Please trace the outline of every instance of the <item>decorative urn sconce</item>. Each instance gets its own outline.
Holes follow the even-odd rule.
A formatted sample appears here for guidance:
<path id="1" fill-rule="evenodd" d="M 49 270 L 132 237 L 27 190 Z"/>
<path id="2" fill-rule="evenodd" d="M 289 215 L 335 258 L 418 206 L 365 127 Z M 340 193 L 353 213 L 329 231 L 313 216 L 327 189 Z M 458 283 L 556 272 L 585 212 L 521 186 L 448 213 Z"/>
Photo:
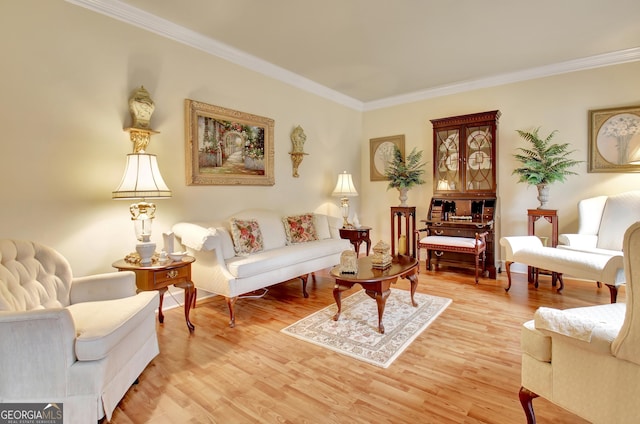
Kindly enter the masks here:
<path id="1" fill-rule="evenodd" d="M 308 154 L 304 152 L 304 144 L 306 140 L 306 136 L 302 127 L 298 125 L 293 130 L 291 134 L 291 138 L 293 147 L 290 153 L 293 165 L 293 177 L 299 177 L 298 168 L 301 163 L 305 154 L 306 155 Z"/>

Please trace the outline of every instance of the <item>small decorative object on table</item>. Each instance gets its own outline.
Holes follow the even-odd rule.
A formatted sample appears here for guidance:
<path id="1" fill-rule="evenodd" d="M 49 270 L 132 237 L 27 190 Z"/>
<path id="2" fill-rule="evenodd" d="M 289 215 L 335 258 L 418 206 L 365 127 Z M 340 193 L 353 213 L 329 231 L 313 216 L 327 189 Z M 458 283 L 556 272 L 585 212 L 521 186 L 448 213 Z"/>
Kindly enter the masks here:
<path id="1" fill-rule="evenodd" d="M 342 252 L 340 259 L 340 274 L 357 274 L 358 270 L 357 253 L 353 250 L 347 250 Z"/>
<path id="2" fill-rule="evenodd" d="M 380 241 L 374 246 L 373 250 L 374 252 L 372 260 L 372 267 L 375 268 L 382 269 L 386 268 L 390 266 L 392 261 L 392 257 L 390 253 L 390 247 L 386 242 Z"/>

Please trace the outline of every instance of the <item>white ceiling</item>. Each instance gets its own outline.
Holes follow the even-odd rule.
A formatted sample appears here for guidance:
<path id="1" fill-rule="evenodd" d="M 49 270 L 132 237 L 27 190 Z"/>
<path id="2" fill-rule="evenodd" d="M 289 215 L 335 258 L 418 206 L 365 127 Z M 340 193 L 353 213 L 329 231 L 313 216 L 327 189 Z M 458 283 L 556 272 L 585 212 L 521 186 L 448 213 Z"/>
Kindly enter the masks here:
<path id="1" fill-rule="evenodd" d="M 640 59 L 640 0 L 280 0 L 66 0 L 161 34 L 294 84 L 364 109 L 461 90 Z"/>

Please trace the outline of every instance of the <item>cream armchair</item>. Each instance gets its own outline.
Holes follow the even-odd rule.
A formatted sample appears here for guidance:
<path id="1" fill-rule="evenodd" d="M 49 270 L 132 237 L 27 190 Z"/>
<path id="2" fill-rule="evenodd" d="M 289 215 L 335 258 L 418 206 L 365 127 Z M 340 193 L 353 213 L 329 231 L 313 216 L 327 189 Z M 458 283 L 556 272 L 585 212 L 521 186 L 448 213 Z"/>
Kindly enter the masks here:
<path id="1" fill-rule="evenodd" d="M 542 307 L 537 310 L 533 320 L 524 324 L 522 331 L 522 385 L 519 396 L 529 424 L 535 423 L 532 400 L 539 395 L 593 423 L 637 423 L 640 416 L 640 404 L 637 400 L 640 392 L 640 287 L 634 287 L 640 284 L 640 221 L 630 226 L 624 234 L 623 243 L 626 283 L 626 304 L 618 303 L 563 310 Z"/>
<path id="2" fill-rule="evenodd" d="M 612 255 L 620 254 L 625 230 L 633 223 L 640 220 L 640 191 L 631 191 L 609 196 L 600 196 L 581 200 L 578 204 L 579 227 L 577 233 L 571 234 L 560 234 L 558 238 L 560 248 Z"/>
<path id="3" fill-rule="evenodd" d="M 0 376 L 0 403 L 62 403 L 64 423 L 94 423 L 106 416 L 109 421 L 116 406 L 147 365 L 159 352 L 155 328 L 155 310 L 158 305 L 158 292 L 143 292 L 136 294 L 135 275 L 131 272 L 116 272 L 73 279 L 69 263 L 56 251 L 40 244 L 24 241 L 0 240 Z"/>

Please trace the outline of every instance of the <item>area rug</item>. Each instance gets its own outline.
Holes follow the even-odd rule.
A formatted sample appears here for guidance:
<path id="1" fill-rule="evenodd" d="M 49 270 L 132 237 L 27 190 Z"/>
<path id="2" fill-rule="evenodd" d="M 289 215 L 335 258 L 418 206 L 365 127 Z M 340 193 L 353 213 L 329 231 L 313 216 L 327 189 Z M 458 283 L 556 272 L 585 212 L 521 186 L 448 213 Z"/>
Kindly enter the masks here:
<path id="1" fill-rule="evenodd" d="M 369 297 L 363 289 L 342 300 L 342 311 L 338 322 L 332 319 L 337 310 L 335 303 L 320 310 L 281 330 L 283 333 L 386 369 L 451 303 L 451 299 L 416 293 L 414 297 L 419 306 L 411 306 L 410 291 L 392 289 L 387 299 L 383 320 L 385 334 L 378 333 L 378 318 L 376 301 Z"/>

